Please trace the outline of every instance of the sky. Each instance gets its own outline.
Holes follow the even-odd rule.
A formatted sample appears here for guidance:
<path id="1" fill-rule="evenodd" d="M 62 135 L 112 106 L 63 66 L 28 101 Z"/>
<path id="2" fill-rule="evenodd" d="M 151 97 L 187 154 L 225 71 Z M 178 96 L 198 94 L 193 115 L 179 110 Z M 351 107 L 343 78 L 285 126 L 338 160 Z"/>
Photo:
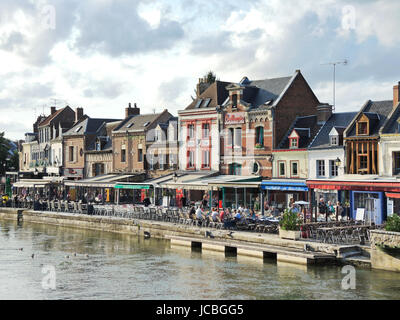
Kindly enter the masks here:
<path id="1" fill-rule="evenodd" d="M 223 81 L 238 82 L 245 76 L 252 80 L 291 76 L 299 68 L 321 102 L 333 103 L 333 66 L 327 63 L 349 61 L 336 66 L 336 112 L 358 111 L 367 100 L 390 100 L 393 96 L 393 85 L 400 81 L 400 35 L 400 0 L 336 0 L 256 0 L 252 1 L 222 0 L 67 0 L 0 0 L 0 129 L 9 139 L 24 139 L 24 132 L 31 132 L 33 123 L 39 114 L 49 114 L 52 104 L 59 108 L 68 105 L 73 108 L 82 107 L 89 117 L 122 118 L 129 102 L 136 103 L 143 113 L 159 112 L 167 108 L 174 115 L 189 104 L 199 78 L 211 70 Z"/>

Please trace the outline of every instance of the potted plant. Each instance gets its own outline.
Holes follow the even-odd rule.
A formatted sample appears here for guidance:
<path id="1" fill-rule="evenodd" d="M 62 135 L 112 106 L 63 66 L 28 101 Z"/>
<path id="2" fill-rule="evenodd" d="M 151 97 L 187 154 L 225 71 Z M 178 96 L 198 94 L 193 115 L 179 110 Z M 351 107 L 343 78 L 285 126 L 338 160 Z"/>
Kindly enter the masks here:
<path id="1" fill-rule="evenodd" d="M 255 146 L 255 148 L 260 149 L 264 148 L 263 147 L 263 145 L 259 143 L 256 143 Z"/>
<path id="2" fill-rule="evenodd" d="M 300 227 L 302 223 L 301 219 L 298 216 L 296 212 L 292 212 L 292 210 L 286 209 L 285 209 L 284 213 L 280 222 L 279 223 L 279 234 L 280 238 L 295 240 L 301 239 L 300 238 Z"/>

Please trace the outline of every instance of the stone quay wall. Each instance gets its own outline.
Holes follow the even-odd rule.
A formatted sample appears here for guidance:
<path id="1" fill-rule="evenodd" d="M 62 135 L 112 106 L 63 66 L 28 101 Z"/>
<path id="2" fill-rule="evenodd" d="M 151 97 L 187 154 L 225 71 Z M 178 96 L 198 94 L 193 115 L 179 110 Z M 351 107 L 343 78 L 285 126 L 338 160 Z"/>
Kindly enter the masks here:
<path id="1" fill-rule="evenodd" d="M 371 230 L 371 268 L 377 269 L 400 272 L 400 232 L 392 232 L 380 230 Z"/>

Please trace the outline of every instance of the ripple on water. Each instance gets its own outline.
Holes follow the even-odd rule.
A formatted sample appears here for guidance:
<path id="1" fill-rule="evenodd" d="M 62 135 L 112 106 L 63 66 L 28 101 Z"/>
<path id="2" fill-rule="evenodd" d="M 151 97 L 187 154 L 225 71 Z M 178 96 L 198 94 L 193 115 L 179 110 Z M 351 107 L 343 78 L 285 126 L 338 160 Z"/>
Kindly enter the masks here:
<path id="1" fill-rule="evenodd" d="M 0 299 L 171 299 L 389 299 L 400 299 L 400 278 L 398 274 L 357 269 L 357 290 L 341 290 L 342 270 L 337 267 L 302 267 L 279 265 L 270 261 L 263 263 L 257 260 L 226 257 L 221 254 L 204 254 L 181 248 L 172 248 L 167 241 L 153 239 L 145 240 L 136 236 L 114 234 L 106 232 L 76 229 L 40 224 L 25 223 L 19 228 L 14 222 L 0 220 L 0 278 L 2 282 L 0 289 Z M 41 270 L 48 265 L 54 266 L 56 271 L 56 290 L 44 290 L 41 285 L 44 275 Z M 31 258 L 31 253 L 35 253 L 35 259 Z M 16 250 L 23 247 L 23 251 Z"/>

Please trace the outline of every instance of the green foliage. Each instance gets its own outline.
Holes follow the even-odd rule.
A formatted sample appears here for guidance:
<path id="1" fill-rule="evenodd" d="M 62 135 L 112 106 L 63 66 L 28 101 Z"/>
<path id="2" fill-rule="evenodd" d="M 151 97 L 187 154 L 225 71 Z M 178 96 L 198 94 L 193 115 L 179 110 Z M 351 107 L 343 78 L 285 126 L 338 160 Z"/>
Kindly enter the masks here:
<path id="1" fill-rule="evenodd" d="M 385 230 L 387 231 L 400 232 L 400 216 L 396 214 L 392 214 L 394 215 L 390 217 L 388 217 L 386 224 Z"/>
<path id="2" fill-rule="evenodd" d="M 211 84 L 215 82 L 216 80 L 216 74 L 211 71 L 210 71 L 203 77 L 205 78 L 207 83 Z"/>
<path id="3" fill-rule="evenodd" d="M 298 217 L 297 213 L 293 212 L 289 209 L 285 209 L 283 216 L 279 224 L 280 224 L 281 229 L 288 231 L 299 231 L 302 223 L 302 220 Z"/>

